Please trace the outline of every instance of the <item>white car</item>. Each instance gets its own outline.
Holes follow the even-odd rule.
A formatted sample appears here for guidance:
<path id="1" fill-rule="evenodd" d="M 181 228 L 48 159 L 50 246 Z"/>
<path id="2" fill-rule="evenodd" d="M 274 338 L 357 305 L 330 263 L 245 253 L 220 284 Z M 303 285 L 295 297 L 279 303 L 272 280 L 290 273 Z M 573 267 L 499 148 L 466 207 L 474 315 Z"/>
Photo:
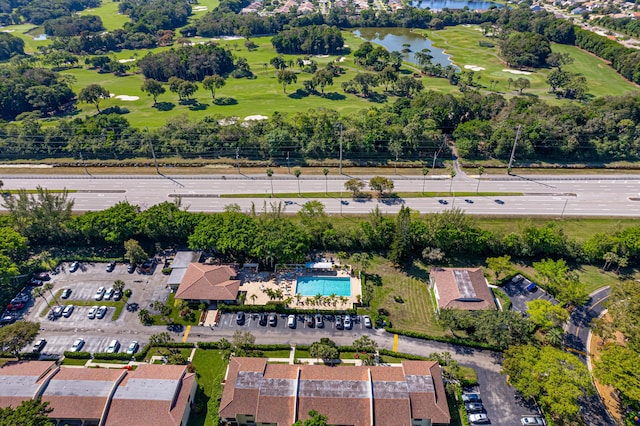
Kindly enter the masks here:
<path id="1" fill-rule="evenodd" d="M 296 316 L 294 315 L 289 315 L 288 317 L 287 324 L 289 328 L 296 328 Z"/>
<path id="2" fill-rule="evenodd" d="M 367 328 L 372 328 L 372 324 L 371 319 L 368 315 L 364 315 L 363 317 L 364 325 Z"/>
<path id="3" fill-rule="evenodd" d="M 85 342 L 83 338 L 79 338 L 75 340 L 71 348 L 71 352 L 79 352 L 82 347 L 83 347 Z"/>
<path id="4" fill-rule="evenodd" d="M 74 309 L 74 305 L 70 304 L 72 305 L 67 305 L 64 309 L 62 315 L 67 318 L 70 317 Z"/>
<path id="5" fill-rule="evenodd" d="M 120 344 L 118 340 L 115 339 L 111 341 L 106 351 L 108 353 L 116 353 L 118 352 L 120 348 Z"/>
<path id="6" fill-rule="evenodd" d="M 522 417 L 521 422 L 522 426 L 544 426 L 545 424 L 543 420 L 540 416 L 525 416 L 527 417 Z"/>
<path id="7" fill-rule="evenodd" d="M 344 318 L 344 329 L 348 330 L 351 329 L 352 325 L 352 323 L 350 315 L 345 315 Z"/>
<path id="8" fill-rule="evenodd" d="M 127 354 L 133 355 L 137 351 L 139 346 L 138 341 L 132 341 L 128 347 L 126 351 Z"/>
<path id="9" fill-rule="evenodd" d="M 114 289 L 112 288 L 108 288 L 110 289 L 107 289 L 104 295 L 104 299 L 107 300 L 111 299 L 114 293 Z"/>
<path id="10" fill-rule="evenodd" d="M 98 311 L 98 306 L 92 306 L 89 311 L 88 314 L 88 318 L 91 319 L 95 319 L 97 311 Z"/>
<path id="11" fill-rule="evenodd" d="M 54 317 L 58 317 L 62 316 L 64 310 L 64 306 L 56 306 L 53 310 L 52 312 Z"/>
<path id="12" fill-rule="evenodd" d="M 47 342 L 44 338 L 41 338 L 35 343 L 32 350 L 34 351 L 32 352 L 41 352 Z"/>
<path id="13" fill-rule="evenodd" d="M 102 286 L 97 289 L 94 299 L 97 301 L 103 300 L 102 299 L 105 293 L 105 287 Z"/>
<path id="14" fill-rule="evenodd" d="M 489 423 L 489 419 L 486 414 L 480 413 L 476 414 L 470 414 L 468 418 L 469 418 L 469 422 L 472 424 L 480 424 Z"/>

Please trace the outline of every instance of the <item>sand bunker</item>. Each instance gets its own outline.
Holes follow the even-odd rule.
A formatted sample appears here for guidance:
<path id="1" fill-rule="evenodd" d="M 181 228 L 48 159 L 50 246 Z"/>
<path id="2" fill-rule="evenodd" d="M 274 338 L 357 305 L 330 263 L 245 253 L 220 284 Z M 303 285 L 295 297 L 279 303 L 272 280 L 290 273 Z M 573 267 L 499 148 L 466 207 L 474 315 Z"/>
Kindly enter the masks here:
<path id="1" fill-rule="evenodd" d="M 482 71 L 486 69 L 483 67 L 478 66 L 474 65 L 464 65 L 464 68 L 473 71 Z"/>
<path id="2" fill-rule="evenodd" d="M 343 62 L 347 59 L 344 57 L 341 57 L 335 61 L 339 62 Z"/>
<path id="3" fill-rule="evenodd" d="M 241 36 L 223 36 L 225 37 L 217 38 L 212 38 L 209 40 L 214 41 L 224 40 L 226 41 L 241 40 L 245 38 Z"/>
<path id="4" fill-rule="evenodd" d="M 8 33 L 12 33 L 16 30 L 10 29 L 6 30 L 1 31 L 3 32 Z"/>
<path id="5" fill-rule="evenodd" d="M 504 69 L 501 71 L 506 72 L 518 75 L 530 75 L 533 73 L 524 71 L 508 69 Z"/>
<path id="6" fill-rule="evenodd" d="M 192 11 L 195 12 L 207 11 L 208 9 L 208 7 L 206 6 L 194 6 L 193 8 L 192 6 Z"/>
<path id="7" fill-rule="evenodd" d="M 133 62 L 137 59 L 121 59 L 117 61 L 120 63 L 126 63 Z"/>
<path id="8" fill-rule="evenodd" d="M 115 96 L 115 98 L 120 100 L 127 101 L 135 101 L 139 100 L 139 97 L 137 96 L 123 95 L 119 95 Z"/>
<path id="9" fill-rule="evenodd" d="M 245 121 L 257 121 L 269 119 L 268 118 L 267 116 L 259 115 L 253 115 L 245 117 Z"/>

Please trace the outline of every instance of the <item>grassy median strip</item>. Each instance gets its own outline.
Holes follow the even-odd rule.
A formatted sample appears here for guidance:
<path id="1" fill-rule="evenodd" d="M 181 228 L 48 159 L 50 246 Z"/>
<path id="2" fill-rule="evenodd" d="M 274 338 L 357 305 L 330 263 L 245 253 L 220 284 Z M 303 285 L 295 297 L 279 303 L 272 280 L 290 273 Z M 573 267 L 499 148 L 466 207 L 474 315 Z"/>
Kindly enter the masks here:
<path id="1" fill-rule="evenodd" d="M 65 300 L 60 305 L 66 306 L 70 305 L 74 305 L 74 307 L 83 306 L 100 306 L 115 307 L 111 320 L 114 321 L 118 319 L 123 309 L 125 304 L 125 300 L 117 301 L 104 301 L 106 300 L 96 301 Z M 51 305 L 52 309 L 56 304 L 56 301 L 60 301 L 59 296 L 62 290 L 61 288 L 56 294 L 53 301 L 51 301 Z M 45 317 L 50 313 L 50 308 L 46 307 L 40 314 L 41 318 Z"/>
<path id="2" fill-rule="evenodd" d="M 449 197 L 453 196 L 458 197 L 485 197 L 508 196 L 523 196 L 523 192 L 457 192 L 453 193 L 445 192 L 397 192 L 389 196 L 383 197 L 382 200 L 386 200 L 393 201 L 394 199 L 415 198 L 428 198 Z M 352 193 L 346 192 L 313 192 L 291 193 L 260 194 L 256 193 L 248 194 L 220 194 L 219 198 L 299 198 L 304 199 L 313 198 L 343 198 L 348 199 L 352 198 Z"/>

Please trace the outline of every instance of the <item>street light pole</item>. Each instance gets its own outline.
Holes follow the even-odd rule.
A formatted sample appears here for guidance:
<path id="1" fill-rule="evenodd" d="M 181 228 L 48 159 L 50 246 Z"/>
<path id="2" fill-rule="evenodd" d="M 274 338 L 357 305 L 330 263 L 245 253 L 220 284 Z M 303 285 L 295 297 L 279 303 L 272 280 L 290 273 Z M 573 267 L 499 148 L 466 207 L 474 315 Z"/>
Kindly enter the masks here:
<path id="1" fill-rule="evenodd" d="M 343 126 L 341 122 L 340 125 L 340 136 L 339 155 L 339 174 L 342 175 L 343 157 Z"/>

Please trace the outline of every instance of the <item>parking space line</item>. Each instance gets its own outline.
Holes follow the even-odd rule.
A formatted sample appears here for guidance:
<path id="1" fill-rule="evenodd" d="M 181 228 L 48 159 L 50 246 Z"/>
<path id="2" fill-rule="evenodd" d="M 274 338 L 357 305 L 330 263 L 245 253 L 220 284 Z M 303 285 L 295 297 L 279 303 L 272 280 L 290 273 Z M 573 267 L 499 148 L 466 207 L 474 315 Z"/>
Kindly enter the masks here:
<path id="1" fill-rule="evenodd" d="M 398 350 L 398 334 L 394 334 L 394 341 L 393 348 L 393 352 L 397 352 Z"/>
<path id="2" fill-rule="evenodd" d="M 184 335 L 182 339 L 182 343 L 185 343 L 187 339 L 191 329 L 191 325 L 187 325 L 185 329 L 185 331 Z"/>

